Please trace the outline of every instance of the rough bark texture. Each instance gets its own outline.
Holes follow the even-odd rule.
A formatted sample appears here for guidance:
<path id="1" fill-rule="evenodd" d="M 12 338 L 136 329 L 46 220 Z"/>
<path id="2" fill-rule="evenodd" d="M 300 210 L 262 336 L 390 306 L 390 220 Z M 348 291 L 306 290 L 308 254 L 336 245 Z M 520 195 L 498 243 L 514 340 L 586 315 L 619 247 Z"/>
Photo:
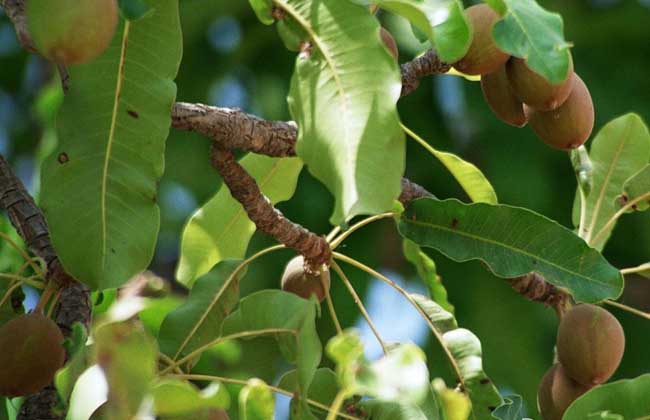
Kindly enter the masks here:
<path id="1" fill-rule="evenodd" d="M 325 239 L 290 221 L 278 210 L 274 208 L 267 198 L 261 192 L 254 178 L 246 172 L 244 168 L 237 162 L 233 153 L 214 144 L 211 153 L 212 164 L 219 172 L 234 198 L 241 203 L 250 218 L 259 230 L 274 237 L 277 241 L 297 251 L 304 256 L 311 267 L 317 270 L 323 264 L 328 264 L 331 258 L 331 251 L 328 243 Z"/>
<path id="2" fill-rule="evenodd" d="M 540 275 L 536 273 L 530 273 L 523 276 L 508 280 L 514 290 L 531 301 L 539 302 L 554 308 L 560 317 L 564 314 L 571 304 L 569 295 L 565 292 L 553 285 L 549 283 Z"/>
<path id="3" fill-rule="evenodd" d="M 440 60 L 435 50 L 430 49 L 424 54 L 407 63 L 401 65 L 402 79 L 402 87 L 401 96 L 405 96 L 416 90 L 420 83 L 420 79 L 428 75 L 441 74 L 448 72 L 451 68 L 451 65 Z"/>
<path id="4" fill-rule="evenodd" d="M 0 5 L 12 22 L 16 31 L 17 36 L 22 46 L 27 50 L 33 52 L 36 50 L 31 37 L 28 31 L 27 22 L 25 12 L 25 8 L 26 0 L 0 0 Z"/>
<path id="5" fill-rule="evenodd" d="M 401 183 L 401 193 L 398 199 L 405 207 L 412 201 L 419 198 L 429 198 L 434 197 L 434 195 L 421 186 L 411 181 L 406 178 L 402 178 Z"/>

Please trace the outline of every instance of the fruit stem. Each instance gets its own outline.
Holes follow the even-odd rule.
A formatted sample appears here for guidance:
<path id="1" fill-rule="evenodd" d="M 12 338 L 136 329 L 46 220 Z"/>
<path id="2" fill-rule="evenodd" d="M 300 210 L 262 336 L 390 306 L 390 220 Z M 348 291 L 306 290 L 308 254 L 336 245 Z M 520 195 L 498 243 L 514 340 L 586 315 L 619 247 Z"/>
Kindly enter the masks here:
<path id="1" fill-rule="evenodd" d="M 380 335 L 378 329 L 376 328 L 363 304 L 362 300 L 360 299 L 353 286 L 339 265 L 334 261 L 332 261 L 332 267 L 342 281 L 345 285 L 352 296 L 354 301 L 362 315 L 365 319 L 382 348 L 384 355 L 388 353 L 387 345 Z"/>

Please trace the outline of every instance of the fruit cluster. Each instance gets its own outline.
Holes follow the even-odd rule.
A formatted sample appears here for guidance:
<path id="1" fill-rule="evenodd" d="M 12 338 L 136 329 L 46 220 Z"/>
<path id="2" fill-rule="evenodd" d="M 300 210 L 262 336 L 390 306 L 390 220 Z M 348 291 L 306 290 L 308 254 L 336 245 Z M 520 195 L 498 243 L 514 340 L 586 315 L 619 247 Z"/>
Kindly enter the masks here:
<path id="1" fill-rule="evenodd" d="M 622 327 L 616 318 L 603 308 L 593 305 L 581 304 L 574 307 L 563 316 L 558 329 L 557 340 L 557 362 L 546 373 L 541 381 L 538 392 L 538 407 L 544 420 L 561 420 L 564 413 L 573 401 L 593 387 L 608 380 L 617 368 L 624 352 L 625 339 Z"/>
<path id="2" fill-rule="evenodd" d="M 466 8 L 466 15 L 474 31 L 473 39 L 468 51 L 462 59 L 454 64 L 455 68 L 462 73 L 481 76 L 481 85 L 485 100 L 497 117 L 509 124 L 518 127 L 522 127 L 529 123 L 539 138 L 547 144 L 557 149 L 566 150 L 576 148 L 583 144 L 591 134 L 594 123 L 594 110 L 591 96 L 588 89 L 580 77 L 574 72 L 571 57 L 566 78 L 558 84 L 553 84 L 529 68 L 524 59 L 512 57 L 498 48 L 492 36 L 492 28 L 501 17 L 486 3 Z"/>
<path id="3" fill-rule="evenodd" d="M 4 324 L 0 329 L 0 367 L 0 396 L 14 397 L 34 394 L 52 382 L 55 372 L 62 367 L 65 359 L 64 338 L 58 326 L 51 320 L 40 313 L 35 312 L 17 317 Z"/>

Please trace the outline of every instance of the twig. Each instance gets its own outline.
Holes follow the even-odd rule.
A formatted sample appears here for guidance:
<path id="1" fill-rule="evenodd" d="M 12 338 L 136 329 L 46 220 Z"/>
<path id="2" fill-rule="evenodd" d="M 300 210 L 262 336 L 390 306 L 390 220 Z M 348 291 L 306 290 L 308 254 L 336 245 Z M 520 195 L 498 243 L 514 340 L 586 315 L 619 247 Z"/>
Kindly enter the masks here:
<path id="1" fill-rule="evenodd" d="M 271 236 L 284 245 L 297 251 L 304 256 L 311 267 L 316 269 L 324 264 L 328 264 L 331 257 L 331 251 L 329 245 L 325 239 L 290 221 L 277 210 L 261 192 L 255 180 L 237 161 L 232 152 L 213 144 L 211 156 L 212 164 L 219 172 L 234 198 L 241 203 L 251 221 L 253 221 L 259 230 Z"/>
<path id="2" fill-rule="evenodd" d="M 426 76 L 438 74 L 443 74 L 447 72 L 451 69 L 451 65 L 442 61 L 434 50 L 430 49 L 421 56 L 411 61 L 401 65 L 402 81 L 402 87 L 401 96 L 405 96 L 411 93 L 419 87 L 420 79 Z"/>
<path id="3" fill-rule="evenodd" d="M 648 192 L 643 194 L 628 202 L 612 216 L 593 238 L 587 237 L 587 242 L 591 245 L 596 244 L 602 235 L 604 235 L 609 228 L 611 228 L 618 219 L 621 216 L 629 210 L 633 208 L 640 202 L 649 198 L 650 198 L 650 192 Z"/>
<path id="4" fill-rule="evenodd" d="M 507 280 L 511 285 L 514 290 L 529 300 L 542 303 L 555 309 L 559 319 L 570 308 L 571 302 L 570 295 L 553 285 L 547 282 L 542 276 L 537 273 L 528 273 L 530 274 Z"/>
<path id="5" fill-rule="evenodd" d="M 21 44 L 27 51 L 34 52 L 36 51 L 33 41 L 29 33 L 25 11 L 25 0 L 0 0 L 0 5 L 5 11 L 5 12 L 12 22 L 14 26 L 18 39 Z"/>
<path id="6" fill-rule="evenodd" d="M 395 213 L 388 212 L 372 216 L 365 218 L 346 230 L 340 235 L 331 241 L 330 245 L 332 249 L 336 249 L 344 240 L 357 230 L 375 221 L 395 216 Z"/>
<path id="7" fill-rule="evenodd" d="M 641 317 L 645 319 L 650 319 L 650 313 L 645 312 L 640 310 L 621 303 L 611 300 L 605 300 L 605 303 L 611 306 L 613 306 L 631 313 Z"/>
<path id="8" fill-rule="evenodd" d="M 650 271 L 650 262 L 648 262 L 635 267 L 629 268 L 625 268 L 620 270 L 621 274 L 625 275 L 637 273 L 641 273 L 646 271 Z"/>

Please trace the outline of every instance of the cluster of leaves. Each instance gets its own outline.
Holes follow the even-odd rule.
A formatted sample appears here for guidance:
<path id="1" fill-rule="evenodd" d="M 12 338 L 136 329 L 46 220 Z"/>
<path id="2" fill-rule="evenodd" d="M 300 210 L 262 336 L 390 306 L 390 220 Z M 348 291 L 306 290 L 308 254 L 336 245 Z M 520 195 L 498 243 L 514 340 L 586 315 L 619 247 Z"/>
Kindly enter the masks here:
<path id="1" fill-rule="evenodd" d="M 290 199 L 303 165 L 332 192 L 336 201 L 331 223 L 342 226 L 356 216 L 391 212 L 404 242 L 404 256 L 416 266 L 431 296 L 409 294 L 383 275 L 337 252 L 334 258 L 352 264 L 394 287 L 422 316 L 443 349 L 459 385 L 451 389 L 429 372 L 423 352 L 411 343 L 390 345 L 381 360 L 366 361 L 361 342 L 352 330 L 335 335 L 325 347 L 336 371 L 323 367 L 322 346 L 314 324 L 321 310 L 316 303 L 278 290 L 265 290 L 240 298 L 239 285 L 252 261 L 281 247 L 268 248 L 244 260 L 255 226 L 224 186 L 192 216 L 184 229 L 177 280 L 190 290 L 187 298 L 119 298 L 116 289 L 147 267 L 153 254 L 160 222 L 156 185 L 163 173 L 163 155 L 176 88 L 173 81 L 181 61 L 182 40 L 176 0 L 157 0 L 148 11 L 128 8 L 110 47 L 98 60 L 69 69 L 73 83 L 58 114 L 58 145 L 43 165 L 41 203 L 51 229 L 52 239 L 66 270 L 95 291 L 94 322 L 89 341 L 83 329 L 76 329 L 69 343 L 69 361 L 55 381 L 69 420 L 87 420 L 100 406 L 105 419 L 125 419 L 156 414 L 161 419 L 209 418 L 211 410 L 227 409 L 246 419 L 271 419 L 274 407 L 272 392 L 292 395 L 291 414 L 294 419 L 333 418 L 338 412 L 347 418 L 400 419 L 522 419 L 521 399 L 516 396 L 503 400 L 483 369 L 481 345 L 476 335 L 458 326 L 432 259 L 419 247 L 430 247 L 457 261 L 482 260 L 497 277 L 512 278 L 535 271 L 579 301 L 598 302 L 620 296 L 624 277 L 600 254 L 619 216 L 627 212 L 647 209 L 650 202 L 650 134 L 638 116 L 631 114 L 612 121 L 599 132 L 590 149 L 574 159 L 580 182 L 573 216 L 579 234 L 530 210 L 499 204 L 493 188 L 477 167 L 451 154 L 426 147 L 456 178 L 474 204 L 426 197 L 403 209 L 395 205 L 404 171 L 406 134 L 427 145 L 401 123 L 396 107 L 401 87 L 400 69 L 380 42 L 378 22 L 363 0 L 250 0 L 262 23 L 274 24 L 288 49 L 299 51 L 288 96 L 289 109 L 299 128 L 296 158 L 277 158 L 249 155 L 240 160 L 272 203 Z M 527 59 L 531 67 L 551 81 L 565 78 L 569 57 L 560 17 L 541 8 L 535 1 L 494 0 L 487 2 L 503 16 L 492 32 L 500 49 Z M 416 32 L 434 46 L 444 61 L 453 62 L 463 57 L 473 36 L 458 0 L 383 0 L 372 3 L 409 20 Z M 283 375 L 276 387 L 259 379 L 223 378 L 207 361 L 226 346 L 255 341 L 266 337 L 295 368 Z M 577 401 L 564 418 L 579 419 L 598 410 L 627 418 L 648 413 L 633 397 L 649 387 L 646 376 L 595 388 Z M 238 393 L 236 408 L 230 398 Z"/>

